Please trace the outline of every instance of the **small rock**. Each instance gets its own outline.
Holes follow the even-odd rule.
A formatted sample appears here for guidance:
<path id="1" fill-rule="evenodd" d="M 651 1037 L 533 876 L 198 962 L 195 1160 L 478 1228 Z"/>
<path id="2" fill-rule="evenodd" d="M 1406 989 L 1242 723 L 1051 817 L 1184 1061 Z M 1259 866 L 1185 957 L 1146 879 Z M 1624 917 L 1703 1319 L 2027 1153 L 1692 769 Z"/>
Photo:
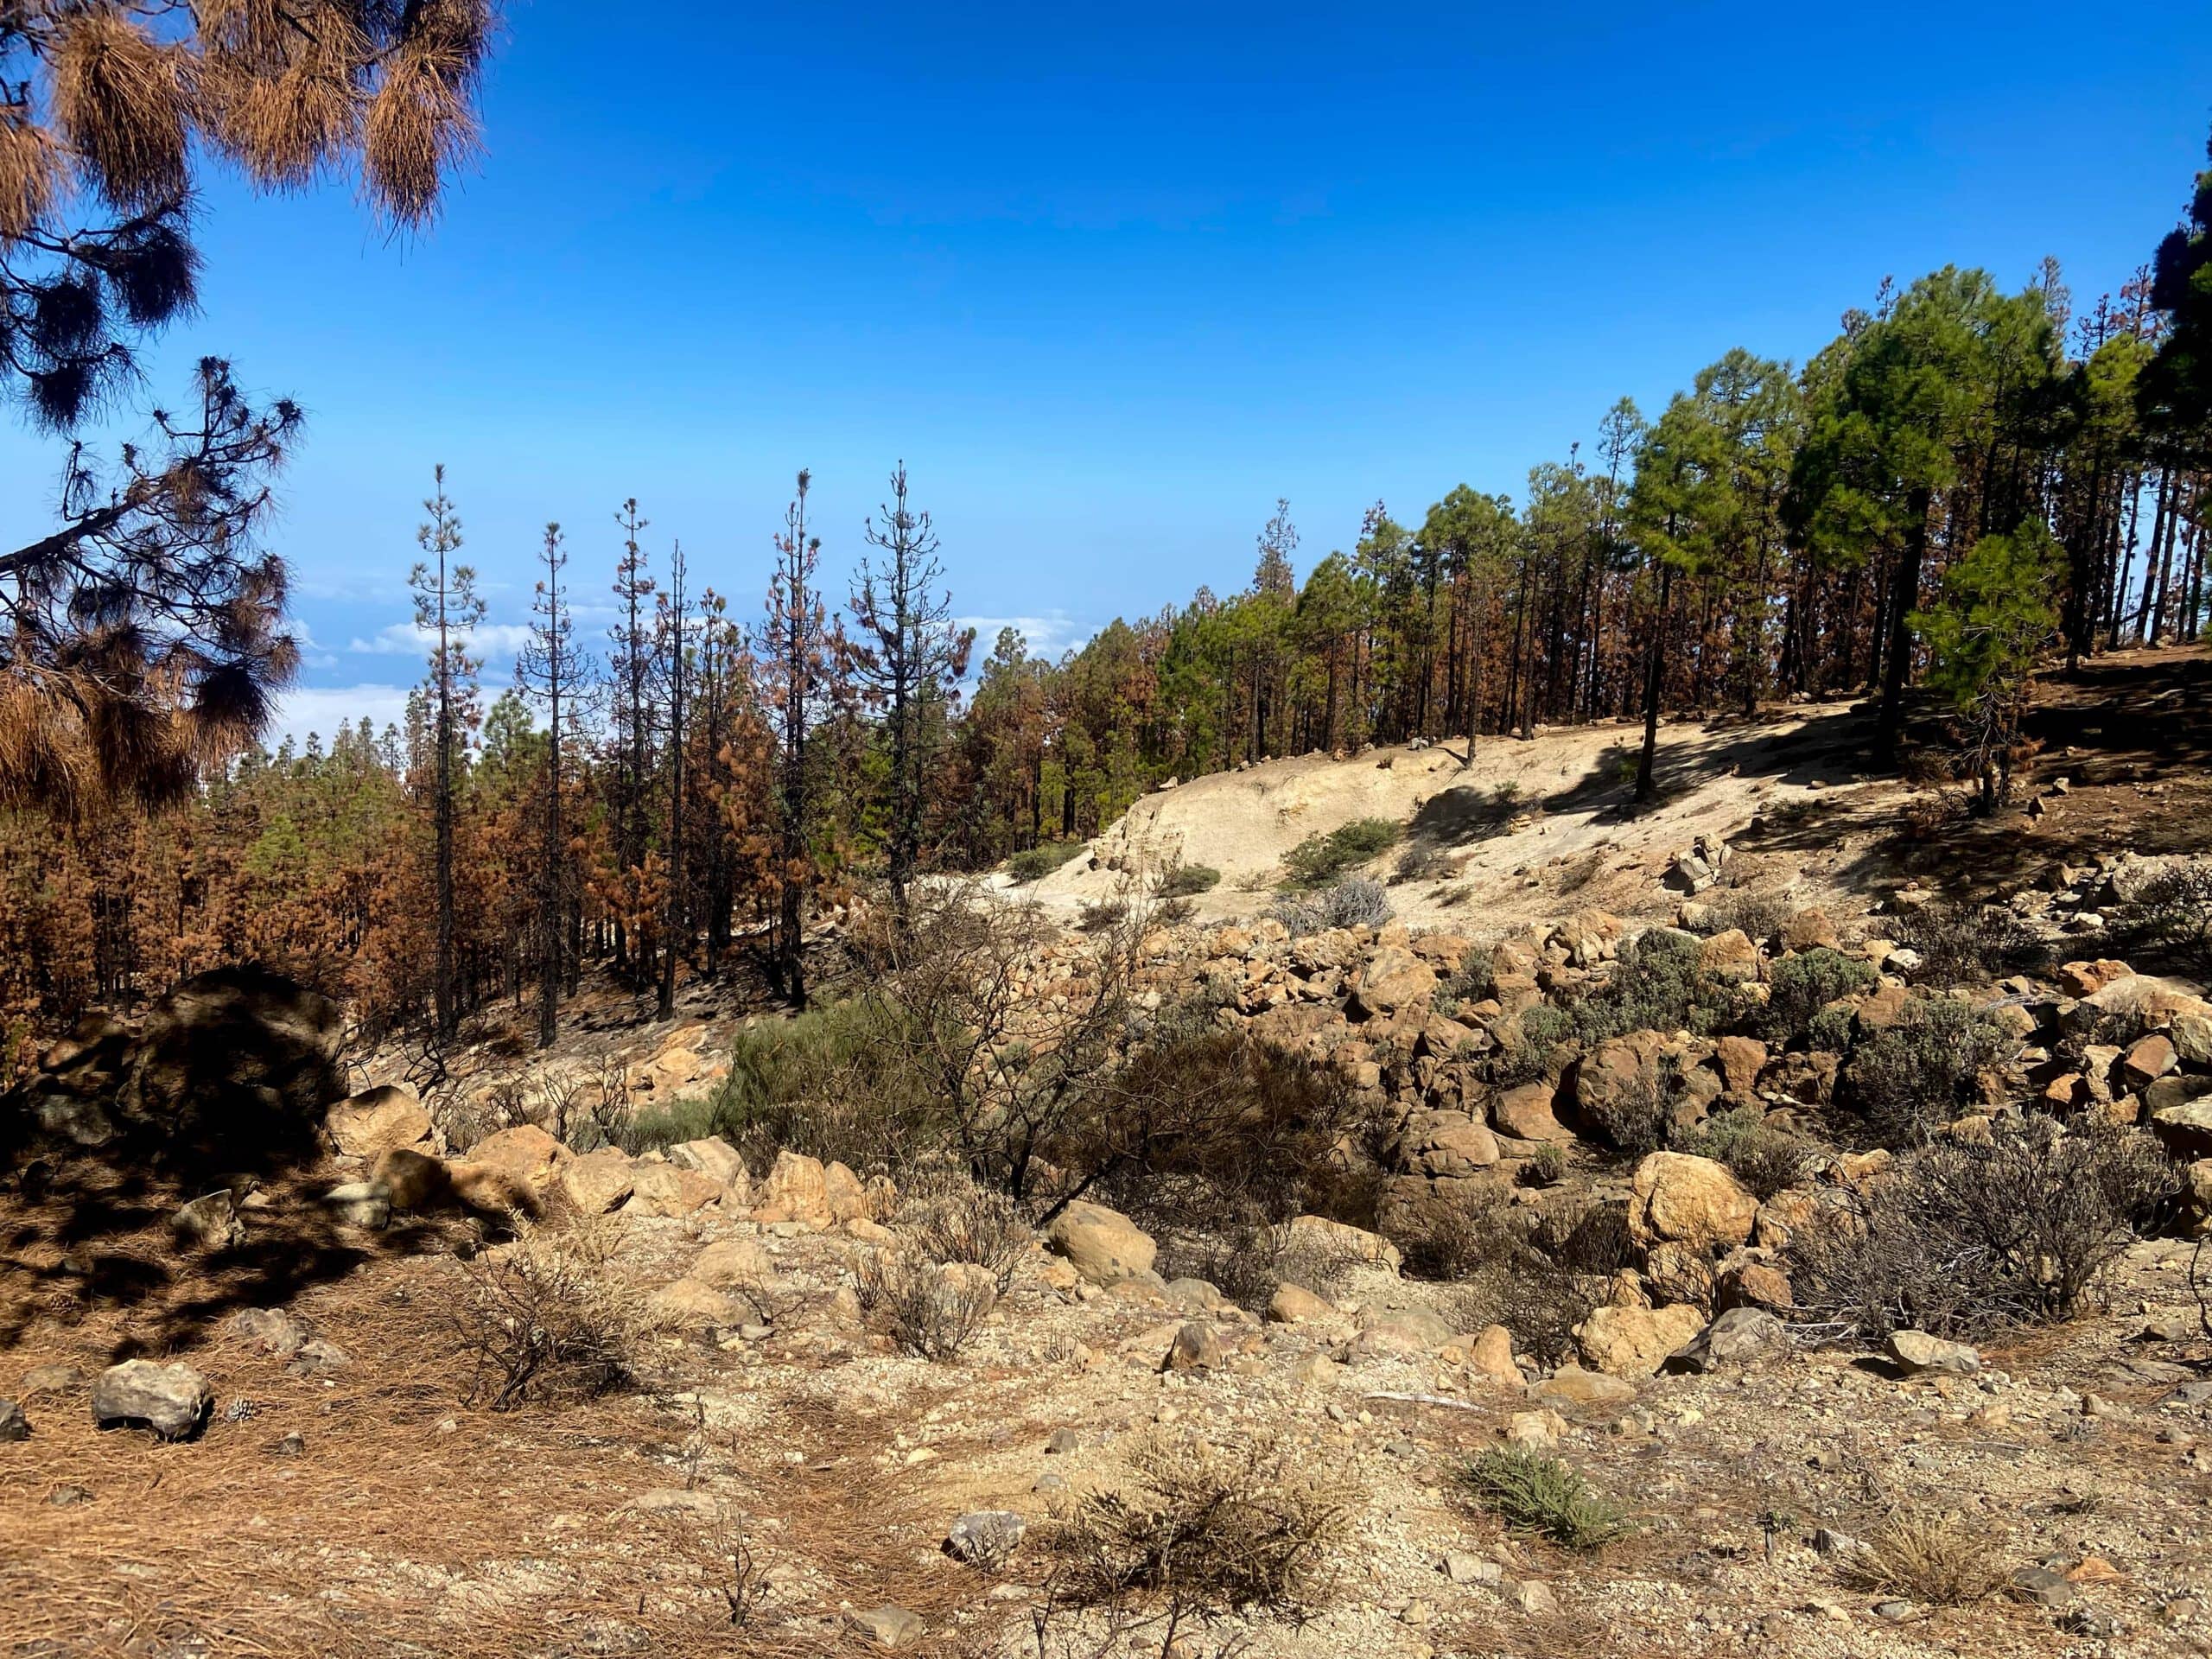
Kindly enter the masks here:
<path id="1" fill-rule="evenodd" d="M 48 1492 L 48 1502 L 51 1506 L 60 1508 L 73 1507 L 92 1501 L 93 1494 L 87 1489 L 77 1484 L 65 1483 L 56 1486 Z"/>
<path id="2" fill-rule="evenodd" d="M 287 1433 L 271 1444 L 269 1448 L 270 1455 L 280 1458 L 295 1458 L 303 1455 L 306 1450 L 306 1443 L 303 1435 L 296 1432 Z"/>
<path id="3" fill-rule="evenodd" d="M 96 1424 L 101 1427 L 143 1425 L 168 1440 L 190 1438 L 204 1425 L 213 1408 L 213 1392 L 205 1376 L 181 1363 L 162 1365 L 145 1360 L 130 1360 L 108 1369 L 94 1382 L 91 1408 Z"/>
<path id="4" fill-rule="evenodd" d="M 1547 1585 L 1537 1581 L 1516 1580 L 1508 1581 L 1503 1586 L 1505 1599 L 1520 1612 L 1529 1617 L 1546 1617 L 1556 1613 L 1558 1607 L 1557 1599 Z"/>
<path id="5" fill-rule="evenodd" d="M 2047 1568 L 2031 1566 L 2020 1568 L 2011 1576 L 2010 1591 L 2015 1599 L 2052 1607 L 2062 1606 L 2072 1601 L 2077 1594 L 2075 1586 L 2060 1573 Z"/>
<path id="6" fill-rule="evenodd" d="M 1478 1584 L 1496 1587 L 1502 1582 L 1503 1572 L 1498 1564 L 1465 1551 L 1452 1551 L 1445 1553 L 1439 1563 L 1439 1570 L 1451 1581 L 1457 1584 Z"/>
<path id="7" fill-rule="evenodd" d="M 19 1390 L 26 1397 L 51 1393 L 67 1393 L 82 1385 L 86 1380 L 85 1373 L 74 1367 L 64 1364 L 51 1364 L 34 1367 L 23 1374 Z"/>
<path id="8" fill-rule="evenodd" d="M 1908 1374 L 1971 1375 L 1981 1370 L 1979 1351 L 1967 1344 L 1942 1340 L 1923 1332 L 1907 1329 L 1891 1332 L 1885 1344 L 1886 1353 Z"/>
<path id="9" fill-rule="evenodd" d="M 1704 1374 L 1726 1364 L 1739 1364 L 1787 1345 L 1788 1337 L 1778 1318 L 1764 1309 L 1741 1306 L 1722 1313 L 1667 1361 L 1667 1369 Z"/>
<path id="10" fill-rule="evenodd" d="M 11 1399 L 0 1398 L 0 1443 L 16 1443 L 28 1440 L 31 1433 L 30 1425 L 20 1405 Z"/>
<path id="11" fill-rule="evenodd" d="M 889 1604 L 875 1609 L 848 1614 L 848 1619 L 852 1628 L 885 1649 L 894 1649 L 912 1645 L 924 1635 L 927 1627 L 921 1617 L 907 1609 Z"/>
<path id="12" fill-rule="evenodd" d="M 1065 1427 L 1053 1431 L 1048 1438 L 1045 1449 L 1048 1455 L 1070 1455 L 1080 1448 L 1080 1437 L 1075 1430 Z"/>
<path id="13" fill-rule="evenodd" d="M 1026 1534 L 1026 1522 L 1019 1513 L 1005 1510 L 973 1512 L 961 1516 L 950 1528 L 943 1547 L 946 1554 L 964 1563 L 991 1569 L 1002 1564 L 1014 1551 Z"/>
<path id="14" fill-rule="evenodd" d="M 218 1251 L 237 1248 L 246 1241 L 246 1228 L 237 1212 L 232 1192 L 226 1187 L 201 1196 L 181 1206 L 172 1217 L 172 1229 L 180 1242 L 203 1250 Z"/>
<path id="15" fill-rule="evenodd" d="M 1180 1326 L 1161 1365 L 1162 1370 L 1179 1372 L 1208 1371 L 1219 1368 L 1225 1357 L 1219 1338 L 1211 1325 L 1193 1321 Z"/>

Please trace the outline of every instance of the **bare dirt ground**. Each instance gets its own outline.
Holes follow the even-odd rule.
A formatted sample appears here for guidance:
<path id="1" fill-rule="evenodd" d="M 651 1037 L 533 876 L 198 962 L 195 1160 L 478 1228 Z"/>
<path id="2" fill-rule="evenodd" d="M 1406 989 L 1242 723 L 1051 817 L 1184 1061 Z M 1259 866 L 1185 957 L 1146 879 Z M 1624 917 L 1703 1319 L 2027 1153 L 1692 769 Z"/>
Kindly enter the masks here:
<path id="1" fill-rule="evenodd" d="M 1363 1501 L 1328 1607 L 1306 1624 L 1235 1618 L 1194 1631 L 1189 1654 L 1422 1659 L 1433 1655 L 2158 1655 L 2212 1652 L 2212 1562 L 2201 1546 L 2212 1497 L 2212 1407 L 2171 1403 L 2212 1351 L 2203 1341 L 2144 1343 L 2144 1312 L 2194 1314 L 2174 1245 L 2138 1247 L 2110 1315 L 1988 1353 L 1983 1376 L 1902 1380 L 1843 1351 L 1789 1354 L 1731 1376 L 1654 1378 L 1626 1405 L 1567 1407 L 1560 1452 L 1635 1515 L 1638 1535 L 1591 1557 L 1509 1535 L 1460 1491 L 1457 1471 L 1533 1401 L 1447 1360 L 1344 1351 L 1355 1319 L 1289 1328 L 1212 1315 L 1230 1358 L 1211 1376 L 1162 1373 L 1160 1362 L 1185 1313 L 1142 1295 L 1054 1287 L 1038 1257 L 971 1351 L 949 1364 L 893 1356 L 839 1308 L 859 1245 L 833 1231 L 781 1236 L 714 1216 L 634 1223 L 617 1260 L 641 1287 L 676 1277 L 706 1243 L 739 1234 L 760 1238 L 802 1305 L 756 1338 L 663 1337 L 635 1392 L 591 1403 L 499 1414 L 467 1403 L 447 1318 L 462 1266 L 364 1240 L 354 1271 L 301 1290 L 289 1305 L 352 1357 L 331 1376 L 296 1376 L 216 1322 L 167 1328 L 113 1302 L 48 1295 L 0 1352 L 0 1387 L 18 1388 L 31 1363 L 94 1369 L 160 1332 L 215 1382 L 218 1414 L 201 1441 L 172 1446 L 92 1427 L 81 1382 L 29 1394 L 33 1437 L 0 1450 L 0 1638 L 12 1654 L 856 1654 L 880 1651 L 847 1615 L 893 1602 L 922 1616 L 921 1655 L 1031 1654 L 1052 1552 L 1036 1537 L 997 1573 L 956 1564 L 938 1548 L 959 1514 L 1001 1508 L 1043 1521 L 1055 1478 L 1079 1484 L 1112 1465 L 1117 1444 L 1163 1423 L 1224 1440 L 1267 1434 L 1355 1477 Z M 2066 1611 L 2001 1599 L 1955 1610 L 1899 1607 L 1845 1585 L 1811 1541 L 1821 1527 L 1862 1535 L 1895 1509 L 1956 1510 L 2006 1567 L 2047 1563 L 2077 1586 Z M 1554 1604 L 1531 1613 L 1439 1569 L 1454 1550 L 1545 1586 Z M 1433 1301 L 1435 1291 L 1370 1269 L 1344 1295 L 1346 1310 Z M 727 1593 L 765 1583 L 766 1602 L 735 1629 Z M 1046 1653 L 1090 1651 L 1057 1644 L 1082 1626 L 1052 1624 Z"/>

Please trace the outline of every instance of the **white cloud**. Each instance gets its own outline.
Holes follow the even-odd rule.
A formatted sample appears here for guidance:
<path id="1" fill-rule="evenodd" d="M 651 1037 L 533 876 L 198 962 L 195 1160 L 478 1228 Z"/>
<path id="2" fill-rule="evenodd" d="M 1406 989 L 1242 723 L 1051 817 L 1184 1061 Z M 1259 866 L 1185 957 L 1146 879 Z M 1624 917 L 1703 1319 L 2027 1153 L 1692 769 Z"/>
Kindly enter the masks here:
<path id="1" fill-rule="evenodd" d="M 422 657 L 435 641 L 435 631 L 420 627 L 411 622 L 397 622 L 384 628 L 370 639 L 355 636 L 346 649 L 354 653 Z M 481 625 L 466 636 L 469 647 L 492 658 L 512 659 L 529 640 L 531 631 L 527 624 L 486 624 Z"/>
<path id="2" fill-rule="evenodd" d="M 295 687 L 280 696 L 273 728 L 264 741 L 272 750 L 288 735 L 301 747 L 310 733 L 319 734 L 326 748 L 340 726 L 354 726 L 365 715 L 380 737 L 387 724 L 403 724 L 410 687 L 365 683 L 350 687 Z"/>
<path id="3" fill-rule="evenodd" d="M 1079 648 L 1096 631 L 1073 620 L 1065 612 L 1056 610 L 1043 615 L 997 617 L 971 616 L 955 619 L 960 626 L 974 628 L 976 637 L 975 660 L 978 663 L 989 654 L 1001 629 L 1012 627 L 1023 636 L 1030 656 L 1056 658 L 1067 650 Z"/>

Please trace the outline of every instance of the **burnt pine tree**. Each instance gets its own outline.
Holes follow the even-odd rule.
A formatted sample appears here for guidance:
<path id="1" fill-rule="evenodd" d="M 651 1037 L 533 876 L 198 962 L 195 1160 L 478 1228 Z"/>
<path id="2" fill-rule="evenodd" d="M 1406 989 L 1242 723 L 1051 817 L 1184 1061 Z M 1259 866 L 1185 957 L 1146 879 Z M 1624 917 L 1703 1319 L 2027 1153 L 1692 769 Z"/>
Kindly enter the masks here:
<path id="1" fill-rule="evenodd" d="M 608 633 L 613 647 L 609 668 L 613 697 L 614 851 L 618 879 L 626 892 L 643 880 L 648 839 L 648 766 L 652 728 L 652 694 L 655 651 L 650 616 L 656 586 L 649 575 L 639 532 L 648 526 L 632 497 L 614 515 L 624 533 L 623 551 L 613 585 L 618 620 Z M 632 906 L 626 902 L 615 907 L 614 953 L 618 970 L 630 964 L 634 945 L 639 975 L 651 972 L 645 941 L 632 938 Z"/>
<path id="2" fill-rule="evenodd" d="M 864 555 L 849 602 L 861 638 L 853 658 L 855 676 L 869 701 L 882 709 L 890 754 L 887 829 L 888 881 L 894 913 L 903 920 L 907 915 L 908 891 L 919 860 L 933 740 L 957 698 L 957 687 L 969 660 L 976 633 L 955 621 L 930 515 L 909 505 L 907 474 L 902 461 L 891 476 L 892 500 L 865 529 L 866 541 L 883 555 L 880 562 Z"/>
<path id="3" fill-rule="evenodd" d="M 669 873 L 657 1007 L 658 1018 L 666 1020 L 674 1014 L 676 980 L 679 957 L 687 954 L 692 930 L 688 911 L 684 861 L 686 704 L 688 668 L 688 604 L 685 588 L 687 568 L 680 541 L 674 543 L 671 556 L 669 588 L 659 601 L 658 626 L 668 696 L 668 778 Z"/>
<path id="4" fill-rule="evenodd" d="M 775 739 L 774 823 L 775 858 L 772 878 L 779 903 L 769 971 L 779 988 L 797 1008 L 807 1005 L 803 959 L 804 904 L 817 876 L 813 837 L 819 809 L 810 772 L 809 740 L 822 716 L 849 699 L 846 641 L 828 614 L 816 582 L 821 542 L 807 530 L 806 508 L 811 474 L 801 469 L 783 531 L 774 540 L 776 563 L 755 652 L 765 706 Z"/>
<path id="5" fill-rule="evenodd" d="M 563 820 L 563 791 L 566 780 L 564 743 L 578 716 L 585 676 L 574 640 L 572 620 L 562 578 L 568 559 L 560 524 L 547 524 L 538 559 L 543 574 L 537 582 L 528 642 L 517 658 L 518 680 L 546 707 L 548 730 L 539 806 L 541 854 L 536 880 L 540 984 L 538 1046 L 550 1046 L 556 1039 L 559 995 L 563 978 L 568 856 Z"/>
<path id="6" fill-rule="evenodd" d="M 450 1042 L 458 1033 L 454 832 L 458 780 L 455 763 L 464 758 L 467 730 L 475 721 L 476 678 L 481 662 L 468 653 L 468 637 L 484 619 L 485 605 L 475 591 L 474 569 L 451 561 L 462 544 L 461 524 L 445 491 L 445 470 L 442 463 L 435 468 L 435 493 L 423 504 L 429 517 L 417 531 L 416 540 L 428 556 L 415 565 L 410 576 L 416 628 L 430 643 L 428 689 L 430 702 L 435 916 L 435 953 L 433 985 L 435 1029 L 440 1042 Z"/>
<path id="7" fill-rule="evenodd" d="M 474 147 L 476 92 L 492 22 L 488 0 L 396 5 L 379 0 L 317 0 L 315 4 L 131 5 L 16 0 L 0 8 L 0 393 L 47 432 L 70 435 L 137 389 L 139 340 L 194 311 L 200 264 L 194 214 L 206 175 L 231 170 L 256 190 L 290 190 L 353 165 L 373 214 L 397 232 L 421 229 L 435 217 L 446 174 Z M 0 791 L 60 816 L 79 815 L 104 794 L 132 794 L 149 805 L 181 800 L 211 760 L 233 753 L 266 729 L 276 691 L 297 671 L 296 644 L 283 627 L 284 568 L 255 543 L 274 474 L 296 436 L 301 412 L 288 401 L 258 409 L 238 394 L 226 363 L 202 359 L 189 408 L 153 410 L 154 443 L 124 447 L 111 469 L 68 445 L 55 529 L 0 556 Z"/>

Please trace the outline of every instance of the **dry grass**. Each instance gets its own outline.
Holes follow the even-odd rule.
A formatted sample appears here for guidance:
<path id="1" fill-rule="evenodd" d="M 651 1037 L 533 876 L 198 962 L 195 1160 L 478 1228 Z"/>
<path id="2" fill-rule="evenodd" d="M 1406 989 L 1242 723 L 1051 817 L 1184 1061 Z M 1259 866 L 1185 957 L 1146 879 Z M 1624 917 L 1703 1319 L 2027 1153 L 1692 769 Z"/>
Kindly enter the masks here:
<path id="1" fill-rule="evenodd" d="M 1956 1516 L 1901 1510 L 1892 1512 L 1843 1566 L 1842 1575 L 1853 1586 L 1871 1592 L 1899 1595 L 1932 1606 L 1961 1605 L 1986 1599 L 2004 1585 L 2005 1573 L 1998 1541 Z"/>

